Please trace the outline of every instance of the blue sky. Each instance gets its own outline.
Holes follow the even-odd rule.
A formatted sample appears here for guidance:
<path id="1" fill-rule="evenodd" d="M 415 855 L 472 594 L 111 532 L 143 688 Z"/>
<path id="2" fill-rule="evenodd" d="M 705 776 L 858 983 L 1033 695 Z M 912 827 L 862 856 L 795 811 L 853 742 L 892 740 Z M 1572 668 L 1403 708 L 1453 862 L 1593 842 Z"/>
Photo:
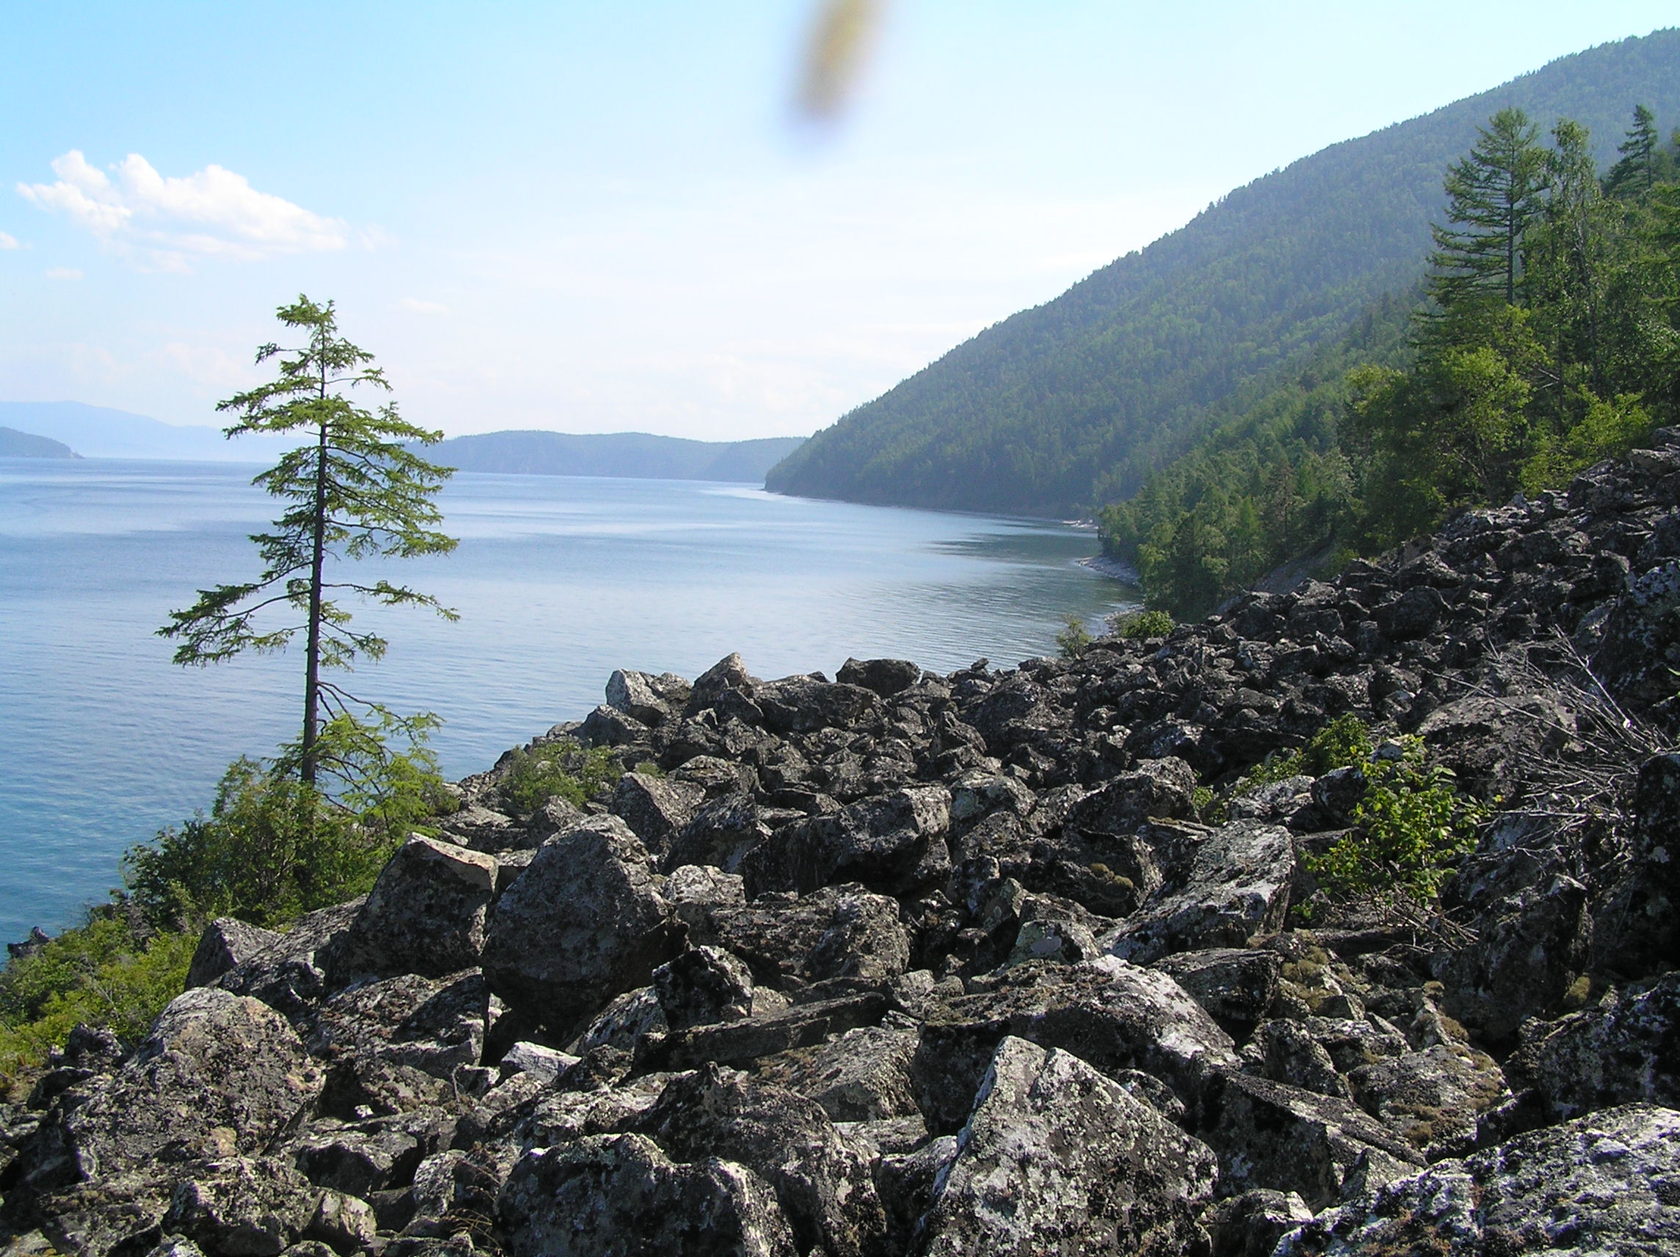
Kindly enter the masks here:
<path id="1" fill-rule="evenodd" d="M 1230 189 L 1333 143 L 1436 108 L 1583 48 L 1674 24 L 1672 2 L 1138 4 L 1059 0 L 880 0 L 867 56 L 845 109 L 821 125 L 792 105 L 817 0 L 424 3 L 18 0 L 7 8 L 0 153 L 0 401 L 81 400 L 181 423 L 215 424 L 214 402 L 264 378 L 252 352 L 281 333 L 272 312 L 300 292 L 338 302 L 341 329 L 386 367 L 405 417 L 452 434 L 529 426 L 576 432 L 639 430 L 709 439 L 808 434 L 876 395 L 962 340 L 1175 228 Z"/>

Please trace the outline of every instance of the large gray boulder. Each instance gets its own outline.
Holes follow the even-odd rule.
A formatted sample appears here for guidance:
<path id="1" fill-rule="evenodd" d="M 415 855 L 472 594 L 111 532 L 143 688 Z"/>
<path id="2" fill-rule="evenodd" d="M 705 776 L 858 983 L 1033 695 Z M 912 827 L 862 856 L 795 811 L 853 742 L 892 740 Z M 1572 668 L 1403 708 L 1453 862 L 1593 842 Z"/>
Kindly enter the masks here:
<path id="1" fill-rule="evenodd" d="M 686 1257 L 794 1257 L 796 1249 L 769 1185 L 744 1166 L 710 1156 L 688 1164 L 672 1161 L 649 1137 L 633 1134 L 587 1136 L 567 1145 L 526 1153 L 515 1166 L 498 1200 L 498 1220 L 510 1257 L 645 1257 L 649 1254 L 682 1254 Z"/>
<path id="2" fill-rule="evenodd" d="M 856 882 L 888 895 L 906 895 L 941 878 L 951 865 L 945 837 L 950 825 L 950 793 L 941 786 L 919 786 L 856 802 L 836 812 L 782 825 L 743 858 L 740 868 L 752 896 L 771 890 L 805 893 L 839 882 Z"/>
<path id="3" fill-rule="evenodd" d="M 654 969 L 677 953 L 683 930 L 655 885 L 652 863 L 645 847 L 618 817 L 602 816 L 587 820 L 543 844 L 522 876 L 499 899 L 488 918 L 481 965 L 492 990 L 515 1008 L 566 1038 L 616 994 L 647 984 Z"/>
<path id="4" fill-rule="evenodd" d="M 1597 1006 L 1551 1023 L 1529 1023 L 1514 1063 L 1550 1115 L 1563 1118 L 1619 1103 L 1640 1100 L 1680 1108 L 1680 970 L 1673 971 L 1647 987 L 1609 993 Z"/>
<path id="5" fill-rule="evenodd" d="M 199 987 L 178 996 L 159 1017 L 138 1052 L 114 1075 L 91 1082 L 88 1093 L 69 1092 L 43 1122 L 34 1146 L 23 1154 L 32 1160 L 35 1182 L 88 1180 L 150 1166 L 155 1162 L 256 1154 L 319 1095 L 325 1078 L 286 1019 L 263 1003 L 213 987 Z"/>
<path id="6" fill-rule="evenodd" d="M 710 1064 L 691 1074 L 676 1077 L 638 1125 L 675 1159 L 689 1163 L 716 1156 L 744 1165 L 771 1185 L 801 1253 L 818 1249 L 835 1257 L 857 1257 L 877 1250 L 885 1234 L 886 1221 L 867 1162 L 840 1137 L 828 1115 L 812 1099 Z"/>
<path id="7" fill-rule="evenodd" d="M 358 969 L 381 976 L 412 973 L 435 977 L 476 966 L 484 940 L 484 922 L 496 888 L 498 864 L 493 856 L 415 833 L 391 856 L 350 927 L 342 962 L 346 969 Z"/>
<path id="8" fill-rule="evenodd" d="M 1251 936 L 1280 928 L 1287 910 L 1296 861 L 1290 833 L 1282 827 L 1251 820 L 1238 820 L 1214 830 L 1196 848 L 1185 884 L 1152 900 L 1101 941 L 1112 955 L 1144 965 L 1171 953 L 1221 947 L 1241 947 Z"/>
<path id="9" fill-rule="evenodd" d="M 1361 1257 L 1381 1253 L 1427 1253 L 1441 1257 L 1569 1253 L 1659 1257 L 1680 1251 L 1680 1111 L 1641 1104 L 1604 1110 L 1560 1125 L 1530 1132 L 1461 1160 L 1447 1160 L 1324 1213 L 1281 1241 L 1276 1257 Z"/>
<path id="10" fill-rule="evenodd" d="M 1206 1250 L 1207 1238 L 1195 1218 L 1212 1194 L 1217 1169 L 1213 1153 L 1073 1054 L 1006 1036 L 994 1053 L 971 1115 L 957 1137 L 957 1154 L 940 1179 L 932 1207 L 922 1221 L 918 1251 L 924 1257 L 958 1257 L 978 1253 L 1008 1257 L 1032 1257 L 1049 1252 L 1075 1257 L 1123 1253 L 1167 1257 Z"/>
<path id="11" fill-rule="evenodd" d="M 977 1090 L 999 1042 L 1010 1036 L 1069 1051 L 1110 1077 L 1134 1068 L 1157 1076 L 1187 1101 L 1195 1096 L 1211 1072 L 1238 1064 L 1232 1040 L 1170 977 L 1109 957 L 1090 964 L 1066 965 L 1034 961 L 1011 969 L 987 990 L 954 999 L 924 1022 L 911 1071 L 920 1106 L 932 1132 L 956 1131 L 968 1117 Z"/>

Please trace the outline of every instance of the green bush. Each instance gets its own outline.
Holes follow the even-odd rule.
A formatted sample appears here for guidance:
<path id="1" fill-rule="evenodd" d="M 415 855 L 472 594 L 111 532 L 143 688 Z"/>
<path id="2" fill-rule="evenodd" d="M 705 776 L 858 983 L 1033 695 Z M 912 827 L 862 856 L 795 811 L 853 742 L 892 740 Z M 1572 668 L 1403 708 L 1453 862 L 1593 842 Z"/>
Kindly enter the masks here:
<path id="1" fill-rule="evenodd" d="M 1306 857 L 1304 863 L 1331 901 L 1433 902 L 1461 856 L 1474 847 L 1474 832 L 1486 809 L 1459 792 L 1450 769 L 1426 764 L 1422 742 L 1411 737 L 1379 745 L 1367 724 L 1350 713 L 1328 723 L 1299 750 L 1275 753 L 1240 780 L 1233 794 L 1300 775 L 1320 776 L 1340 768 L 1358 768 L 1365 787 L 1351 817 L 1355 825 L 1322 855 Z"/>
<path id="2" fill-rule="evenodd" d="M 1167 636 L 1174 630 L 1175 623 L 1171 614 L 1164 610 L 1153 609 L 1116 613 L 1108 618 L 1107 627 L 1110 634 L 1128 640 L 1141 640 Z"/>
<path id="3" fill-rule="evenodd" d="M 335 794 L 300 782 L 286 750 L 272 763 L 243 758 L 231 765 L 219 784 L 211 810 L 130 849 L 124 860 L 129 895 L 152 928 L 193 928 L 216 916 L 232 916 L 264 926 L 280 925 L 301 913 L 342 902 L 368 890 L 387 859 L 415 825 L 442 810 L 443 785 L 428 751 L 417 745 L 400 754 L 387 748 L 380 728 L 342 717 L 324 726 L 319 742 L 324 779 L 337 786 Z"/>
<path id="4" fill-rule="evenodd" d="M 1083 656 L 1093 642 L 1093 638 L 1086 628 L 1081 617 L 1069 614 L 1064 617 L 1064 627 L 1056 635 L 1056 641 L 1061 657 L 1065 659 L 1076 659 Z"/>
<path id="5" fill-rule="evenodd" d="M 609 748 L 586 748 L 570 738 L 558 738 L 511 751 L 507 758 L 499 788 L 504 806 L 515 816 L 528 816 L 539 810 L 551 799 L 557 798 L 578 807 L 616 781 L 621 775 L 620 766 Z"/>
<path id="6" fill-rule="evenodd" d="M 162 1008 L 182 990 L 197 941 L 196 932 L 165 932 L 141 940 L 120 914 L 108 908 L 95 911 L 84 925 L 67 931 L 32 955 L 12 958 L 0 973 L 0 1076 L 9 1091 L 27 1071 L 41 1065 L 51 1049 L 60 1045 L 79 1022 L 110 1028 L 127 1046 L 138 1042 Z"/>

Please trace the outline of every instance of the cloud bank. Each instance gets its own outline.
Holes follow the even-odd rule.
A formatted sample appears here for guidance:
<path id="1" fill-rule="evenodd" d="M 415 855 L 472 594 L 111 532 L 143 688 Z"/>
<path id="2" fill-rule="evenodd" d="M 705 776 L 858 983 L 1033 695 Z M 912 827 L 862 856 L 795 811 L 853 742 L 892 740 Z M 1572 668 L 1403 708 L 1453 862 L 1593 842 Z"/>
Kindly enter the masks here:
<path id="1" fill-rule="evenodd" d="M 215 164 L 183 177 L 162 176 L 142 155 L 130 154 L 106 172 L 90 164 L 80 150 L 72 150 L 51 162 L 58 181 L 48 184 L 18 184 L 18 193 L 42 209 L 61 214 L 118 250 L 141 255 L 153 268 L 168 270 L 187 270 L 192 256 L 255 260 L 278 255 L 339 250 L 348 246 L 350 231 L 343 221 L 318 215 L 282 198 L 253 188 L 245 177 Z"/>

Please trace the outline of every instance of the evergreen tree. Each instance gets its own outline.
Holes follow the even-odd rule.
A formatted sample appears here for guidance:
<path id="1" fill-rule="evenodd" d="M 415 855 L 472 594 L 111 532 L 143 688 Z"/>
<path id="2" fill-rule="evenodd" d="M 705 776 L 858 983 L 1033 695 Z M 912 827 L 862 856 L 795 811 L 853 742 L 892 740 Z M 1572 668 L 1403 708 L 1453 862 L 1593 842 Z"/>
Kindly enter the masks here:
<path id="1" fill-rule="evenodd" d="M 158 635 L 182 640 L 173 658 L 177 664 L 203 666 L 244 652 L 281 650 L 301 634 L 305 638 L 303 720 L 295 757 L 298 780 L 313 789 L 321 764 L 323 715 L 347 735 L 337 741 L 365 744 L 368 728 L 357 723 L 354 711 L 372 709 L 384 722 L 393 719 L 387 709 L 354 696 L 322 676 L 323 669 L 348 668 L 357 658 L 378 659 L 388 647 L 383 637 L 351 628 L 351 613 L 334 599 L 346 593 L 389 605 L 422 605 L 452 620 L 456 615 L 432 597 L 381 578 L 361 581 L 341 574 L 341 561 L 373 557 L 411 557 L 448 552 L 457 542 L 434 527 L 442 520 L 433 498 L 451 471 L 421 459 L 406 443 L 434 444 L 443 434 L 404 422 L 392 403 L 370 412 L 343 394 L 361 385 L 389 392 L 390 385 L 370 354 L 339 336 L 332 302 L 319 306 L 301 294 L 296 303 L 278 309 L 277 316 L 288 328 L 302 329 L 308 343 L 296 349 L 266 343 L 256 354 L 259 363 L 282 354 L 278 378 L 218 404 L 241 418 L 225 430 L 229 439 L 248 432 L 307 433 L 310 442 L 290 451 L 252 482 L 288 504 L 269 532 L 252 535 L 265 566 L 256 580 L 201 590 L 193 606 L 173 613 Z"/>
<path id="2" fill-rule="evenodd" d="M 1517 305 L 1521 289 L 1521 247 L 1524 236 L 1540 209 L 1546 162 L 1544 150 L 1537 144 L 1538 130 L 1520 109 L 1506 108 L 1495 114 L 1487 127 L 1479 129 L 1479 138 L 1469 155 L 1450 166 L 1445 180 L 1448 225 L 1431 227 L 1435 244 L 1429 293 L 1445 316 L 1492 302 Z"/>
<path id="3" fill-rule="evenodd" d="M 1637 105 L 1634 111 L 1634 120 L 1623 143 L 1617 147 L 1621 157 L 1605 178 L 1605 190 L 1609 196 L 1620 198 L 1638 198 L 1648 193 L 1656 182 L 1660 146 L 1654 113 L 1644 105 Z"/>

